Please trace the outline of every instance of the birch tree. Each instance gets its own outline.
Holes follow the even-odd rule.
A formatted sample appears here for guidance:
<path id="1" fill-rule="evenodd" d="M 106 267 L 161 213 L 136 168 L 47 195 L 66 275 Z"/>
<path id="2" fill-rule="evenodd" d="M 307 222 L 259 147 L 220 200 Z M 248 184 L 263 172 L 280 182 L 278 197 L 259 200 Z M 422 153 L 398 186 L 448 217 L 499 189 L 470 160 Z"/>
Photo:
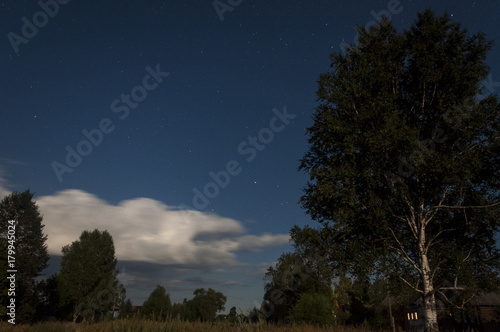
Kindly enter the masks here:
<path id="1" fill-rule="evenodd" d="M 309 148 L 298 167 L 310 176 L 300 203 L 311 217 L 320 223 L 324 234 L 328 234 L 323 241 L 325 252 L 336 271 L 353 275 L 378 275 L 395 280 L 421 296 L 427 331 L 438 331 L 436 301 L 462 309 L 478 291 L 492 291 L 498 284 L 500 254 L 494 238 L 500 226 L 500 107 L 496 96 L 484 96 L 482 82 L 489 73 L 486 56 L 492 45 L 482 33 L 470 34 L 446 15 L 438 18 L 431 10 L 420 13 L 415 23 L 406 31 L 398 32 L 387 19 L 369 30 L 359 29 L 359 43 L 349 49 L 345 56 L 339 53 L 331 55 L 332 70 L 319 76 L 318 105 L 313 116 L 314 123 L 307 131 Z"/>

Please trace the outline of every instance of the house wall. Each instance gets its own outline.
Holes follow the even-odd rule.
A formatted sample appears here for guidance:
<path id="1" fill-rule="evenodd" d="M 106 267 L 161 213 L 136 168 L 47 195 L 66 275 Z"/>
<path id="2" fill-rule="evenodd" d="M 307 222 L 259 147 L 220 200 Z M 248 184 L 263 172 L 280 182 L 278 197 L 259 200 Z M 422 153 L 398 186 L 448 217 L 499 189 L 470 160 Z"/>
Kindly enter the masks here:
<path id="1" fill-rule="evenodd" d="M 481 322 L 493 322 L 500 321 L 499 312 L 499 308 L 494 306 L 479 306 L 478 311 L 479 311 L 479 315 Z"/>

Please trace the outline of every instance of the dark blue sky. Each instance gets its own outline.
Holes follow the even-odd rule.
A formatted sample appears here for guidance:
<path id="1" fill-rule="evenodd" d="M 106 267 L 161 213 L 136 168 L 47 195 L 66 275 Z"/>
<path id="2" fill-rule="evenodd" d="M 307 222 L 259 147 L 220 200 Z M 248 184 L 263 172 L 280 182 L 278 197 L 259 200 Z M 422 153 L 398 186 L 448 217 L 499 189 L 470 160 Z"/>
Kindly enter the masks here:
<path id="1" fill-rule="evenodd" d="M 141 304 L 157 284 L 163 284 L 176 302 L 191 296 L 194 288 L 211 287 L 228 295 L 227 307 L 238 306 L 244 309 L 260 304 L 263 292 L 263 272 L 289 247 L 287 233 L 292 226 L 312 223 L 297 204 L 308 176 L 297 171 L 299 160 L 307 150 L 305 131 L 312 123 L 318 75 L 330 69 L 329 53 L 341 51 L 341 43 L 353 43 L 356 33 L 353 27 L 369 23 L 382 11 L 391 13 L 391 19 L 398 29 L 408 28 L 418 12 L 430 7 L 440 15 L 446 12 L 472 33 L 481 31 L 496 42 L 499 38 L 500 1 L 353 1 L 242 1 L 220 17 L 211 1 L 70 1 L 66 5 L 44 0 L 51 15 L 44 15 L 36 1 L 1 1 L 2 20 L 0 120 L 0 192 L 21 191 L 29 188 L 35 193 L 44 217 L 50 254 L 59 255 L 62 246 L 76 240 L 83 229 L 108 229 L 114 237 L 122 280 L 135 305 Z M 487 59 L 492 69 L 490 92 L 497 93 L 500 88 L 499 42 Z M 196 213 L 179 212 L 177 206 L 191 207 Z M 38 23 L 35 31 L 28 26 Z"/>

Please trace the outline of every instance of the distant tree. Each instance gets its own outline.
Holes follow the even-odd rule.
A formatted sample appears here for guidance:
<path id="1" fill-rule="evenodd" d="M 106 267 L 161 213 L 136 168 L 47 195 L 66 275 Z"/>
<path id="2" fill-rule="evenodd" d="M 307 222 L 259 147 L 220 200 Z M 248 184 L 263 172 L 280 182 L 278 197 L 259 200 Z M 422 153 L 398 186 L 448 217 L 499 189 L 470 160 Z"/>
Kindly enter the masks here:
<path id="1" fill-rule="evenodd" d="M 162 321 L 166 320 L 170 316 L 172 307 L 170 297 L 163 286 L 157 285 L 148 298 L 143 304 L 141 311 L 141 317 L 151 320 Z"/>
<path id="2" fill-rule="evenodd" d="M 61 298 L 59 286 L 59 278 L 58 274 L 54 274 L 48 278 L 41 281 L 38 286 L 38 291 L 40 300 L 39 305 L 37 309 L 37 320 L 45 320 L 51 318 L 55 318 L 61 320 L 65 320 L 71 318 L 71 307 L 67 305 L 63 305 Z"/>
<path id="3" fill-rule="evenodd" d="M 124 319 L 130 318 L 132 315 L 133 307 L 132 303 L 130 299 L 126 299 L 124 303 L 120 305 L 119 310 L 120 310 L 119 314 L 119 318 Z"/>
<path id="4" fill-rule="evenodd" d="M 276 266 L 272 266 L 268 268 L 264 278 L 267 282 L 264 288 L 265 289 L 264 298 L 265 305 L 262 306 L 262 310 L 265 312 L 268 319 L 276 323 L 287 321 L 291 308 L 295 305 L 299 298 L 300 294 L 300 288 L 305 286 L 302 276 L 303 270 L 303 262 L 300 256 L 296 253 L 283 253 L 278 259 Z"/>
<path id="5" fill-rule="evenodd" d="M 250 323 L 255 324 L 259 323 L 263 321 L 264 321 L 264 323 L 266 318 L 264 313 L 259 309 L 255 307 L 254 308 L 250 310 L 247 316 Z"/>
<path id="6" fill-rule="evenodd" d="M 222 292 L 217 292 L 210 287 L 207 291 L 203 288 L 199 288 L 194 291 L 194 295 L 193 299 L 188 302 L 188 309 L 191 313 L 195 315 L 196 319 L 200 319 L 202 321 L 214 321 L 216 317 L 217 312 L 225 310 L 225 305 L 227 298 Z"/>
<path id="7" fill-rule="evenodd" d="M 60 285 L 60 292 L 64 302 L 73 307 L 73 322 L 81 318 L 89 322 L 102 320 L 108 316 L 118 296 L 118 286 L 115 251 L 112 237 L 108 232 L 95 229 L 94 231 L 84 231 L 78 240 L 62 248 L 63 255 L 59 277 Z"/>
<path id="8" fill-rule="evenodd" d="M 335 321 L 334 302 L 332 294 L 303 293 L 300 298 L 291 310 L 291 316 L 293 321 L 297 323 L 305 323 L 315 325 L 332 325 Z"/>
<path id="9" fill-rule="evenodd" d="M 267 303 L 262 308 L 269 319 L 275 322 L 279 321 L 283 322 L 288 319 L 291 310 L 303 293 L 329 293 L 331 290 L 332 278 L 333 274 L 326 258 L 313 246 L 309 245 L 314 239 L 319 237 L 318 231 L 308 227 L 301 229 L 295 226 L 291 231 L 291 239 L 296 251 L 289 253 L 285 253 L 280 256 L 275 267 L 269 267 L 265 275 L 266 281 L 264 299 Z"/>
<path id="10" fill-rule="evenodd" d="M 184 299 L 184 301 L 182 304 L 181 311 L 182 315 L 181 316 L 183 320 L 188 321 L 195 321 L 199 319 L 199 315 L 196 303 L 195 303 L 191 300 Z"/>
<path id="11" fill-rule="evenodd" d="M 335 271 L 355 276 L 365 274 L 398 280 L 421 296 L 425 314 L 427 331 L 437 331 L 436 295 L 450 305 L 462 308 L 471 295 L 480 291 L 493 291 L 499 284 L 500 253 L 494 241 L 500 226 L 500 107 L 496 95 L 479 100 L 483 81 L 490 70 L 484 60 L 492 45 L 483 34 L 470 34 L 457 23 L 450 22 L 449 14 L 438 17 L 427 9 L 408 31 L 399 34 L 387 19 L 368 30 L 359 28 L 359 45 L 350 47 L 345 56 L 339 53 L 332 55 L 332 70 L 320 76 L 318 94 L 319 104 L 313 117 L 314 123 L 307 131 L 309 138 L 309 148 L 299 167 L 311 176 L 301 200 L 304 209 L 330 233 L 323 242 Z"/>
<path id="12" fill-rule="evenodd" d="M 360 279 L 352 280 L 346 276 L 340 276 L 334 284 L 334 294 L 336 313 L 336 324 L 357 325 L 367 323 L 374 328 L 378 328 L 389 329 L 391 325 L 388 306 L 382 303 L 389 294 L 388 290 L 392 284 L 385 280 L 380 279 L 372 280 Z M 394 293 L 392 300 L 392 308 L 394 314 L 400 306 L 399 301 L 406 307 L 411 302 L 411 298 L 406 294 L 398 293 L 398 301 L 394 301 Z"/>
<path id="13" fill-rule="evenodd" d="M 222 315 L 217 316 L 217 312 L 225 310 L 225 305 L 227 298 L 221 292 L 217 292 L 211 288 L 207 290 L 200 288 L 193 291 L 194 297 L 190 300 L 184 299 L 182 303 L 175 303 L 172 307 L 172 317 L 188 321 L 194 321 L 198 320 L 205 321 L 227 320 L 228 319 L 232 320 L 235 317 L 231 316 L 237 311 L 235 307 L 231 308 L 230 314 L 226 316 Z"/>
<path id="14" fill-rule="evenodd" d="M 172 304 L 171 315 L 172 318 L 180 320 L 188 320 L 188 318 L 186 312 L 186 304 L 187 300 L 185 298 L 183 303 L 174 303 Z"/>
<path id="15" fill-rule="evenodd" d="M 132 303 L 130 299 L 127 299 L 126 294 L 126 289 L 124 285 L 119 283 L 118 288 L 118 297 L 115 302 L 115 307 L 119 307 L 119 318 L 128 318 L 131 316 L 132 312 Z"/>
<path id="16" fill-rule="evenodd" d="M 238 322 L 237 311 L 236 307 L 234 306 L 232 307 L 231 307 L 230 311 L 226 318 L 229 322 L 234 323 Z"/>
<path id="17" fill-rule="evenodd" d="M 49 259 L 46 242 L 47 236 L 43 233 L 42 216 L 33 198 L 34 194 L 27 190 L 21 193 L 15 192 L 3 198 L 0 202 L 0 275 L 1 279 L 0 284 L 0 314 L 6 314 L 5 306 L 10 297 L 7 293 L 7 270 L 11 269 L 18 270 L 15 274 L 16 284 L 15 296 L 16 302 L 16 323 L 28 323 L 32 321 L 35 315 L 39 300 L 37 292 L 37 278 L 46 267 Z M 8 255 L 14 257 L 15 261 L 13 266 L 8 266 Z"/>
<path id="18" fill-rule="evenodd" d="M 298 255 L 302 261 L 301 265 L 300 272 L 295 269 L 303 280 L 301 282 L 302 291 L 312 293 L 321 293 L 330 291 L 334 274 L 333 266 L 331 266 L 324 249 L 318 246 L 322 242 L 323 231 L 312 228 L 308 226 L 301 228 L 294 226 L 290 232 L 291 241 L 294 248 L 294 254 Z"/>
<path id="19" fill-rule="evenodd" d="M 351 280 L 343 275 L 339 280 L 339 295 L 342 294 L 339 298 L 343 298 L 343 301 L 339 303 L 347 315 L 343 316 L 339 316 L 346 320 L 343 323 L 353 325 L 359 325 L 365 322 L 370 321 L 372 317 L 372 313 L 369 308 L 372 306 L 369 295 L 370 283 L 366 278 L 360 278 L 353 280 Z"/>
<path id="20" fill-rule="evenodd" d="M 352 299 L 354 287 L 352 281 L 344 275 L 341 275 L 334 283 L 334 294 L 336 309 L 336 322 L 341 325 L 345 324 L 351 315 L 350 310 L 351 312 L 350 306 Z"/>
<path id="21" fill-rule="evenodd" d="M 388 305 L 382 303 L 390 294 L 391 298 L 391 308 L 393 317 L 399 306 L 398 301 L 394 300 L 396 294 L 398 295 L 399 299 L 405 305 L 412 302 L 410 298 L 406 298 L 404 292 L 411 294 L 407 289 L 403 288 L 400 293 L 394 293 L 394 289 L 391 288 L 395 283 L 382 279 L 377 279 L 369 283 L 367 292 L 369 308 L 370 310 L 369 324 L 376 328 L 390 329 L 392 325 L 391 324 Z"/>

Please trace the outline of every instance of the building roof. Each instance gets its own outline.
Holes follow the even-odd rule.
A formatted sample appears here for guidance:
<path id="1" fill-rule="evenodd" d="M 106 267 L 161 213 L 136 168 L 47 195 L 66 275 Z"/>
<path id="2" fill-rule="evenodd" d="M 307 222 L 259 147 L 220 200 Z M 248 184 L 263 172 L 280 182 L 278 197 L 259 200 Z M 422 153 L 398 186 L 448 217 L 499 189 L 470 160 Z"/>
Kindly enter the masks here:
<path id="1" fill-rule="evenodd" d="M 471 301 L 472 304 L 476 305 L 495 306 L 499 306 L 500 304 L 500 293 L 488 293 L 484 294 L 480 294 L 474 297 Z"/>

